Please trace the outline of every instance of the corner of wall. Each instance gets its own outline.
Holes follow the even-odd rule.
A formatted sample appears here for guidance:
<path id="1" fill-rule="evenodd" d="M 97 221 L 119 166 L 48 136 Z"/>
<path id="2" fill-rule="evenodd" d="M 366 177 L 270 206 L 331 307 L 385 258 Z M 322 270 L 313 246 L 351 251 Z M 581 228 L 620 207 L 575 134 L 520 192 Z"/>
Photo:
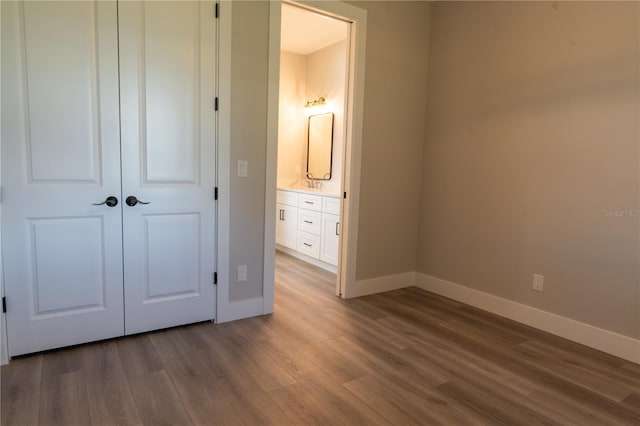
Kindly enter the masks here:
<path id="1" fill-rule="evenodd" d="M 397 274 L 361 280 L 356 281 L 351 285 L 347 287 L 344 295 L 343 296 L 345 299 L 358 297 L 395 290 L 415 285 L 415 272 L 406 272 Z"/>
<path id="2" fill-rule="evenodd" d="M 630 361 L 640 364 L 640 340 L 635 339 L 565 317 L 522 304 L 422 273 L 415 273 L 415 285 L 425 290 L 478 308 L 584 345 Z"/>

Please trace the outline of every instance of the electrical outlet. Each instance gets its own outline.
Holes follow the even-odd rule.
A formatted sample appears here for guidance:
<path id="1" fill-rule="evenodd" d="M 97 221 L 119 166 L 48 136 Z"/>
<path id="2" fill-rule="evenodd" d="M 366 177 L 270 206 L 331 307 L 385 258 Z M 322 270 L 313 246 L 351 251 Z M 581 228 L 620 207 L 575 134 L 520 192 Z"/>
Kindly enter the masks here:
<path id="1" fill-rule="evenodd" d="M 247 265 L 239 265 L 237 269 L 237 280 L 238 282 L 242 282 L 247 281 Z"/>
<path id="2" fill-rule="evenodd" d="M 544 276 L 542 275 L 537 274 L 533 274 L 533 280 L 532 289 L 536 291 L 543 292 L 544 290 Z"/>

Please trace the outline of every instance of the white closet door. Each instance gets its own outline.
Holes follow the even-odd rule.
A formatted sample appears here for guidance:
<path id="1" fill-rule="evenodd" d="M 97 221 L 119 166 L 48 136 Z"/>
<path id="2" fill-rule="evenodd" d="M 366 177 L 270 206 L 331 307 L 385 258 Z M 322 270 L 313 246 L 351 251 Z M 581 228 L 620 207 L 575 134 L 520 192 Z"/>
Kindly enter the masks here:
<path id="1" fill-rule="evenodd" d="M 7 307 L 8 347 L 10 356 L 123 335 L 121 207 L 93 206 L 111 196 L 120 197 L 120 157 L 118 99 L 117 7 L 115 2 L 2 2 L 2 177 L 3 253 Z"/>
<path id="2" fill-rule="evenodd" d="M 123 193 L 123 199 L 132 196 L 150 204 L 123 205 L 124 266 L 125 288 L 125 321 L 127 334 L 211 319 L 214 315 L 215 303 L 214 270 L 215 212 L 213 195 L 215 170 L 215 27 L 214 4 L 209 1 L 126 2 L 119 3 L 119 16 Z"/>

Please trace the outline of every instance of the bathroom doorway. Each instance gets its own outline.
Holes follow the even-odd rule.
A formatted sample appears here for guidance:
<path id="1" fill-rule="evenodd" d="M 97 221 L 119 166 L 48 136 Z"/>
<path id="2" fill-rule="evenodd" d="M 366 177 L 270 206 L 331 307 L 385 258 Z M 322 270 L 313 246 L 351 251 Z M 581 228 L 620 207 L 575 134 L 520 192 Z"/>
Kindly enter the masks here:
<path id="1" fill-rule="evenodd" d="M 326 270 L 337 275 L 340 246 L 341 209 L 346 127 L 345 112 L 349 63 L 349 48 L 350 22 L 327 16 L 292 4 L 282 3 L 281 11 L 279 102 L 276 216 L 276 250 Z"/>
<path id="2" fill-rule="evenodd" d="M 271 10 L 279 15 L 279 20 L 272 22 L 272 36 L 277 29 L 280 34 L 278 84 L 278 128 L 273 130 L 275 142 L 273 180 L 273 202 L 270 206 L 267 193 L 267 208 L 274 210 L 273 222 L 266 226 L 275 226 L 272 249 L 268 250 L 269 234 L 265 240 L 265 276 L 270 276 L 268 266 L 275 263 L 275 250 L 280 251 L 335 273 L 335 294 L 347 298 L 348 281 L 355 281 L 355 241 L 357 226 L 357 210 L 363 93 L 364 50 L 366 11 L 340 2 L 283 2 Z"/>
<path id="3" fill-rule="evenodd" d="M 305 265 L 316 265 L 333 274 L 336 294 L 347 299 L 355 281 L 360 166 L 362 135 L 362 113 L 364 101 L 364 70 L 366 27 L 366 11 L 339 1 L 337 2 L 301 1 L 271 2 L 268 143 L 265 232 L 264 295 L 265 313 L 274 301 L 276 250 L 303 260 Z M 325 32 L 321 28 L 327 24 L 334 29 Z M 314 47 L 308 39 L 316 39 Z"/>

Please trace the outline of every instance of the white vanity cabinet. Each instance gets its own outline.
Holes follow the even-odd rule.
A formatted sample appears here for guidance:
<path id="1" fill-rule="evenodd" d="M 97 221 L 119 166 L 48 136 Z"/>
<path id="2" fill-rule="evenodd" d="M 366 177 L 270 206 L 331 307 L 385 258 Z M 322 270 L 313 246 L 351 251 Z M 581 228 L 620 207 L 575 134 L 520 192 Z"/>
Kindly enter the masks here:
<path id="1" fill-rule="evenodd" d="M 298 200 L 299 194 L 294 192 L 282 191 L 277 191 L 276 218 L 276 243 L 280 245 L 294 250 L 297 248 L 298 210 Z"/>
<path id="2" fill-rule="evenodd" d="M 277 206 L 276 217 L 277 221 L 276 242 L 279 246 L 288 248 L 287 252 L 324 268 L 335 271 L 338 259 L 339 233 L 340 198 L 336 195 L 310 193 L 303 190 L 286 189 L 277 191 Z M 291 222 L 295 214 L 296 220 L 295 230 Z M 293 214 L 294 204 L 296 209 Z"/>
<path id="3" fill-rule="evenodd" d="M 297 250 L 302 253 L 313 258 L 320 259 L 321 231 L 321 216 L 322 196 L 302 193 L 299 196 L 298 239 Z"/>
<path id="4" fill-rule="evenodd" d="M 339 232 L 340 220 L 339 216 L 333 214 L 323 213 L 321 220 L 321 234 L 320 238 L 321 242 L 320 249 L 320 260 L 329 263 L 333 265 L 337 265 L 339 248 Z"/>
<path id="5" fill-rule="evenodd" d="M 337 266 L 339 249 L 340 219 L 340 198 L 323 197 L 322 201 L 321 234 L 320 260 Z"/>

